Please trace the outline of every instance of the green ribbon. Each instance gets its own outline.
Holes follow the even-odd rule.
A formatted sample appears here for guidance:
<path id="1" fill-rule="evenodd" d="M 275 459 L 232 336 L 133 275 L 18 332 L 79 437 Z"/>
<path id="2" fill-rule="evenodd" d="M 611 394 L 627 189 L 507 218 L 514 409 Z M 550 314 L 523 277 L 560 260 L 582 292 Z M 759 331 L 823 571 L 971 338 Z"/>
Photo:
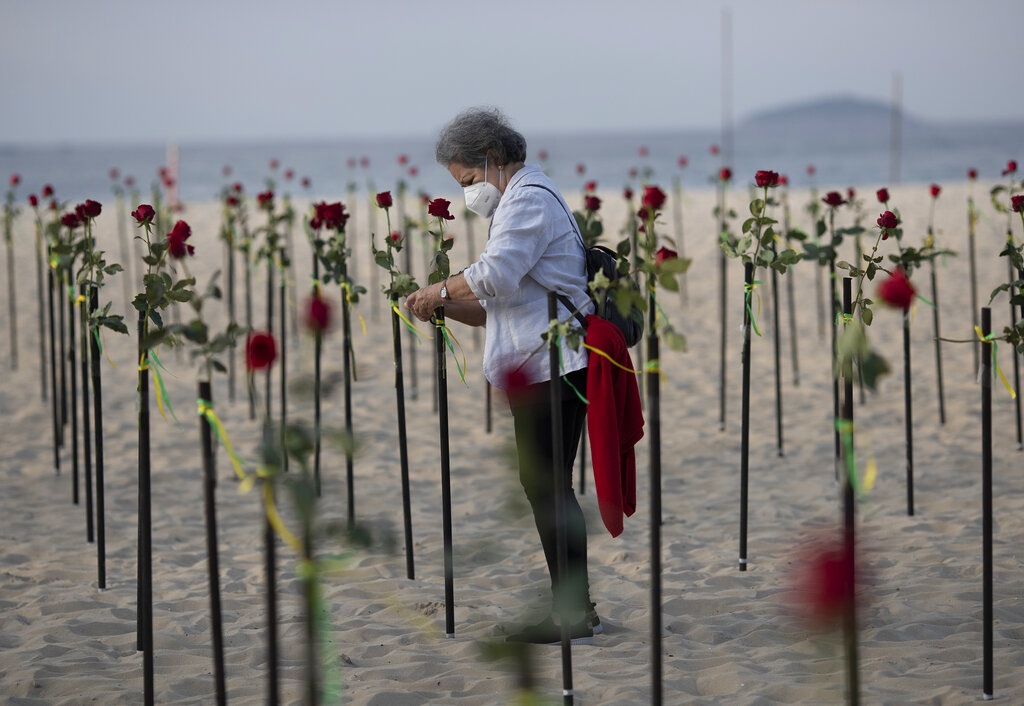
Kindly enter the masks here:
<path id="1" fill-rule="evenodd" d="M 751 307 L 751 294 L 755 292 L 757 285 L 762 284 L 764 282 L 754 280 L 751 284 L 744 284 L 745 296 L 745 303 L 746 307 L 752 327 L 756 335 L 760 337 L 762 335 L 758 327 L 756 318 Z M 758 307 L 760 311 L 760 297 L 758 293 Z"/>

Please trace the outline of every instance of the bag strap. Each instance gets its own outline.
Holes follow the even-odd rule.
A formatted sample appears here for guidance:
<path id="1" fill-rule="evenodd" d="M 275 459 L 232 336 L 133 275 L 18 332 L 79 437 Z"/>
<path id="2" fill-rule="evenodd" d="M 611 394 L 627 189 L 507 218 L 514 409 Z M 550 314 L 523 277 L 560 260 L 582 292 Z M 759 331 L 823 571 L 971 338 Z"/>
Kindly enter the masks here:
<path id="1" fill-rule="evenodd" d="M 573 231 L 577 236 L 583 250 L 584 256 L 584 273 L 588 275 L 587 268 L 587 247 L 579 231 L 575 220 L 566 208 L 563 202 L 554 191 L 541 184 L 526 183 L 521 185 L 523 187 L 533 187 L 542 189 L 552 195 L 566 214 L 570 222 Z M 585 331 L 587 327 L 587 323 L 585 317 L 576 308 L 568 297 L 560 293 L 556 293 L 556 297 L 578 321 Z"/>

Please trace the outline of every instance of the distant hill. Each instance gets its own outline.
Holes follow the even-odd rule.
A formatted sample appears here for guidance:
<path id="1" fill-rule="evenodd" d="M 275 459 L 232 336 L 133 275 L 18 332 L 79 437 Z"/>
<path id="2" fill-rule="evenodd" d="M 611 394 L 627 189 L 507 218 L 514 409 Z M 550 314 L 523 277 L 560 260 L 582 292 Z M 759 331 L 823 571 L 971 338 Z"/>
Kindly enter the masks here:
<path id="1" fill-rule="evenodd" d="M 876 133 L 889 130 L 892 118 L 892 106 L 887 103 L 855 97 L 829 97 L 757 112 L 741 122 L 738 129 L 743 131 L 800 134 L 839 133 Z M 903 112 L 903 129 L 924 127 L 925 123 Z"/>

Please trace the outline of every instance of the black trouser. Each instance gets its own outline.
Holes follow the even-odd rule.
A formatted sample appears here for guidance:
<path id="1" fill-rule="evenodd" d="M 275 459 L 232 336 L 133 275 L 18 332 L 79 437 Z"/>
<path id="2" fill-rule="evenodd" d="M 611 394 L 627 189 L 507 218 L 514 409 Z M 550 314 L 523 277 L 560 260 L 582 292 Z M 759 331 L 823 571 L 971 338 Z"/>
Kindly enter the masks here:
<path id="1" fill-rule="evenodd" d="M 545 381 L 511 393 L 509 400 L 513 418 L 519 462 L 520 479 L 532 508 L 548 567 L 557 610 L 589 610 L 590 604 L 587 568 L 587 541 L 585 519 L 572 487 L 573 467 L 585 419 L 586 405 L 563 379 L 567 379 L 585 396 L 587 371 L 583 369 L 567 374 L 560 382 L 562 389 L 562 435 L 563 461 L 561 471 L 565 482 L 566 494 L 563 512 L 567 550 L 566 585 L 560 585 L 557 564 L 555 475 L 553 467 L 552 420 L 550 401 L 550 383 Z"/>

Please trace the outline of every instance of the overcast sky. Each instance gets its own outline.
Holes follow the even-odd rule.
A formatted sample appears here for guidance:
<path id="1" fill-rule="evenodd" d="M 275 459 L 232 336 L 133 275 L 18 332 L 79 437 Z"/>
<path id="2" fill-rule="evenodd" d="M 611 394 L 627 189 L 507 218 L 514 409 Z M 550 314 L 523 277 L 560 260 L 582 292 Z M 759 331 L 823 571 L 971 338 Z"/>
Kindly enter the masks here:
<path id="1" fill-rule="evenodd" d="M 905 109 L 918 117 L 940 121 L 1024 119 L 1024 44 L 1020 41 L 1024 4 L 1021 0 L 662 0 L 360 0 L 267 0 L 3 0 L 0 15 L 0 143 L 40 142 L 291 139 L 432 134 L 462 107 L 497 104 L 526 132 L 715 128 L 721 121 L 720 43 L 723 8 L 731 8 L 734 55 L 734 111 L 738 120 L 754 111 L 826 95 L 850 95 L 889 101 L 894 70 L 903 73 Z"/>

